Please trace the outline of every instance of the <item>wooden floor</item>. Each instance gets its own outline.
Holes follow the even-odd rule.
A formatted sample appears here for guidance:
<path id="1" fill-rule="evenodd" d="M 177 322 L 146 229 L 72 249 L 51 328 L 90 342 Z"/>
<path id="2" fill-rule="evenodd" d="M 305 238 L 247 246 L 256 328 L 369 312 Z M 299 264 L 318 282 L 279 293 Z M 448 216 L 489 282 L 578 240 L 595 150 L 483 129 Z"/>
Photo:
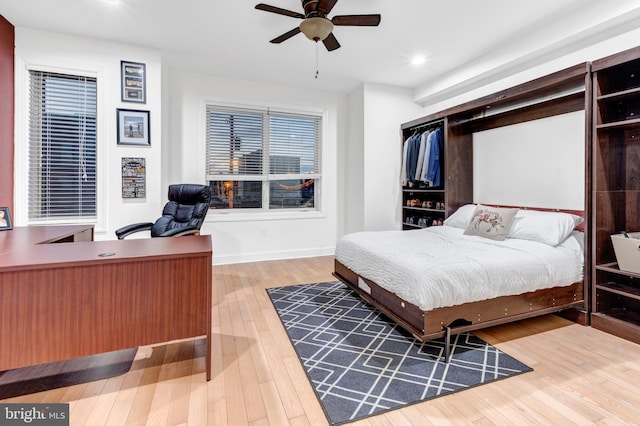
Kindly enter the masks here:
<path id="1" fill-rule="evenodd" d="M 66 402 L 70 404 L 71 425 L 326 425 L 327 421 L 292 347 L 264 289 L 270 287 L 332 280 L 333 259 L 328 257 L 214 266 L 213 335 L 213 379 L 205 382 L 204 339 L 192 339 L 140 348 L 129 372 L 115 377 L 4 400 L 1 402 Z M 545 317 L 493 328 L 476 334 L 532 367 L 535 371 L 372 417 L 353 424 L 359 425 L 441 425 L 456 424 L 501 425 L 640 424 L 640 346 L 593 329 L 576 325 L 554 316 Z"/>

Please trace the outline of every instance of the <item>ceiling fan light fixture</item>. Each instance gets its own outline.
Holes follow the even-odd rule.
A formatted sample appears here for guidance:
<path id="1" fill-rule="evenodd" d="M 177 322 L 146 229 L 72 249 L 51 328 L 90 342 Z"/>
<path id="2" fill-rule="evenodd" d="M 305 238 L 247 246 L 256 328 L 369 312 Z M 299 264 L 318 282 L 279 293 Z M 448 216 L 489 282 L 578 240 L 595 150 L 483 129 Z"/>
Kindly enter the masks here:
<path id="1" fill-rule="evenodd" d="M 326 39 L 332 31 L 334 26 L 332 22 L 326 18 L 318 17 L 312 17 L 303 20 L 299 26 L 300 31 L 309 39 L 315 41 L 322 41 Z"/>

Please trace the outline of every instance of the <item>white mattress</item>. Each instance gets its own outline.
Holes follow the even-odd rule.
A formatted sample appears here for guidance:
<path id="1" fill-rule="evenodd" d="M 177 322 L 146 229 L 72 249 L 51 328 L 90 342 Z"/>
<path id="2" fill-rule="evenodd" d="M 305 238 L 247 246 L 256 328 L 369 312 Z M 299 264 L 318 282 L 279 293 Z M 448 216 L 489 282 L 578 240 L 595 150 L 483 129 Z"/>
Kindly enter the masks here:
<path id="1" fill-rule="evenodd" d="M 436 226 L 418 230 L 361 232 L 346 235 L 337 242 L 335 258 L 352 271 L 425 310 L 450 306 L 508 295 L 515 295 L 539 289 L 569 285 L 583 278 L 583 233 L 574 231 L 563 243 L 555 247 L 532 241 L 516 239 L 496 241 L 481 237 L 463 235 L 463 229 L 446 226 Z"/>

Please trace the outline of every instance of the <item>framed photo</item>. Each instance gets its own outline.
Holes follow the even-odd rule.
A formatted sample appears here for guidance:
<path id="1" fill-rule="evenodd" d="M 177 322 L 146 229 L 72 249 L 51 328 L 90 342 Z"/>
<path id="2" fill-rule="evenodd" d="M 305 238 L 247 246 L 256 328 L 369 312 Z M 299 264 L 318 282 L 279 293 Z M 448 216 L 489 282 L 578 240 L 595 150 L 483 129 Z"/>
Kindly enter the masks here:
<path id="1" fill-rule="evenodd" d="M 146 65 L 142 63 L 131 62 L 125 61 L 121 61 L 121 98 L 123 102 L 146 103 Z"/>
<path id="2" fill-rule="evenodd" d="M 150 111 L 122 109 L 117 109 L 117 144 L 130 145 L 150 146 Z"/>
<path id="3" fill-rule="evenodd" d="M 146 198 L 146 163 L 145 158 L 137 157 L 124 157 L 121 159 L 122 175 L 122 198 Z"/>
<path id="4" fill-rule="evenodd" d="M 12 224 L 10 216 L 9 208 L 7 207 L 0 207 L 0 231 L 4 230 L 8 230 L 12 229 Z"/>

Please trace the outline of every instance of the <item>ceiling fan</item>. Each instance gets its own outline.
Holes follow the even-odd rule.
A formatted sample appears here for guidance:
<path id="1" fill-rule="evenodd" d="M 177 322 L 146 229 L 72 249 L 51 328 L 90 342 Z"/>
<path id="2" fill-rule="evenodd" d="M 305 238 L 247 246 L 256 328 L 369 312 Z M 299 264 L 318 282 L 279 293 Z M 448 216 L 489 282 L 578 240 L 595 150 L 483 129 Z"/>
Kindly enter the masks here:
<path id="1" fill-rule="evenodd" d="M 270 41 L 272 43 L 280 43 L 292 37 L 301 32 L 309 39 L 317 42 L 321 40 L 329 52 L 338 49 L 340 45 L 336 38 L 332 33 L 334 26 L 375 26 L 379 25 L 381 18 L 380 14 L 354 15 L 339 15 L 329 19 L 327 16 L 336 4 L 338 0 L 302 0 L 302 6 L 304 10 L 304 14 L 268 5 L 261 3 L 255 6 L 256 9 L 291 17 L 298 18 L 303 20 L 299 26 L 277 37 Z"/>

